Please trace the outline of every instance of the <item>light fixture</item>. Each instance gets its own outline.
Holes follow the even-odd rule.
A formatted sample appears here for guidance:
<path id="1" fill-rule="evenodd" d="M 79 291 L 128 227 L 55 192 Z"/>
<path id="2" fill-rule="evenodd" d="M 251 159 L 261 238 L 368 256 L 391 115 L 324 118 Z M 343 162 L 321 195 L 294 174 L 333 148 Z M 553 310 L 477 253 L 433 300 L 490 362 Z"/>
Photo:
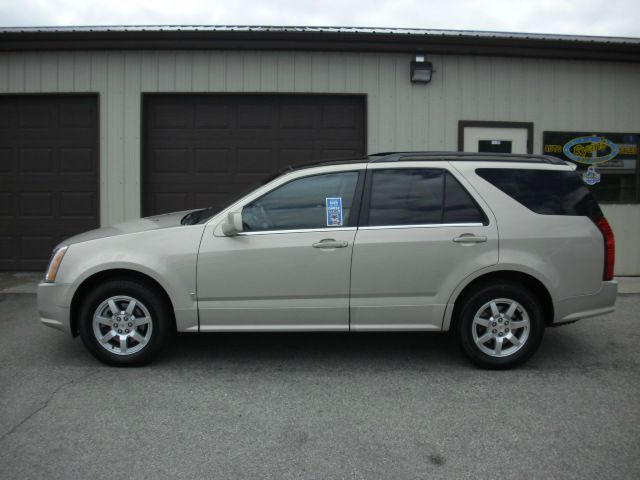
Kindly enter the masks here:
<path id="1" fill-rule="evenodd" d="M 410 79 L 412 83 L 423 83 L 425 84 L 430 82 L 434 71 L 432 62 L 425 61 L 425 55 L 418 53 L 413 60 L 410 65 Z"/>

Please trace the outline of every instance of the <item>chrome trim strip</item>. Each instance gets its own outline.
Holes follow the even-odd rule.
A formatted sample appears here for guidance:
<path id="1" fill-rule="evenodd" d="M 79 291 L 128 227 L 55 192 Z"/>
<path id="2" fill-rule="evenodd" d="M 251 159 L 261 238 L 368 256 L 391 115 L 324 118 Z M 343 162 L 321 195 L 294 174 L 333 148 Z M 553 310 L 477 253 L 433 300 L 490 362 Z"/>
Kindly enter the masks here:
<path id="1" fill-rule="evenodd" d="M 326 227 L 328 228 L 310 229 L 302 229 L 280 230 L 260 231 L 250 232 L 252 231 L 244 232 L 239 232 L 236 236 L 246 236 L 259 235 L 276 234 L 299 233 L 326 232 L 341 231 L 341 232 L 348 231 L 355 231 L 357 227 L 340 227 L 336 228 Z"/>
<path id="2" fill-rule="evenodd" d="M 360 230 L 402 229 L 419 228 L 465 227 L 480 227 L 484 225 L 481 223 L 451 223 L 447 224 L 427 224 L 405 225 L 371 226 L 359 227 Z M 300 233 L 325 232 L 340 231 L 355 231 L 357 227 L 340 227 L 336 228 L 326 227 L 328 228 L 308 229 L 271 230 L 266 231 L 244 232 L 239 232 L 236 236 L 247 236 L 258 235 L 277 234 Z"/>
<path id="3" fill-rule="evenodd" d="M 336 324 L 320 325 L 316 324 L 308 325 L 255 325 L 257 324 L 241 325 L 211 324 L 200 326 L 200 332 L 318 332 L 322 331 L 327 332 L 345 332 L 349 331 L 349 325 Z"/>
<path id="4" fill-rule="evenodd" d="M 422 228 L 431 228 L 454 227 L 480 227 L 484 225 L 481 223 L 451 223 L 447 224 L 427 224 L 405 225 L 376 226 L 369 226 L 359 227 L 360 230 L 370 230 L 393 229 L 399 229 Z"/>

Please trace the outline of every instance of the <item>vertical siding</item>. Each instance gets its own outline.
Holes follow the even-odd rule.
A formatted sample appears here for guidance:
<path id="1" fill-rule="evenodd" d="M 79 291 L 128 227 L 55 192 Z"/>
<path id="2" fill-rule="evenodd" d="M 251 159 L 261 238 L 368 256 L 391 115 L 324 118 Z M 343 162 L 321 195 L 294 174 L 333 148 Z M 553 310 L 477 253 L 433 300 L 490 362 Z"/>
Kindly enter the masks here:
<path id="1" fill-rule="evenodd" d="M 607 218 L 614 232 L 616 243 L 616 259 L 614 271 L 616 276 L 629 276 L 640 275 L 640 248 L 637 247 L 640 243 L 640 205 L 622 205 L 610 204 L 602 206 L 603 212 Z"/>
<path id="2" fill-rule="evenodd" d="M 42 62 L 40 54 L 36 53 L 29 53 L 25 55 L 26 66 L 25 64 L 25 91 L 34 92 L 39 92 L 41 88 L 42 68 Z"/>
<path id="3" fill-rule="evenodd" d="M 140 215 L 140 164 L 141 126 L 140 122 L 141 112 L 142 60 L 142 54 L 135 52 L 128 52 L 125 57 L 124 68 L 124 83 L 125 87 L 123 98 L 124 117 L 123 128 L 124 135 L 123 148 L 123 186 L 124 190 L 123 203 L 124 210 L 123 218 L 132 218 Z"/>
<path id="4" fill-rule="evenodd" d="M 0 93 L 97 92 L 100 99 L 101 223 L 108 224 L 136 217 L 140 214 L 141 92 L 244 92 L 365 94 L 367 104 L 367 139 L 369 152 L 406 149 L 457 150 L 457 124 L 459 120 L 487 120 L 534 122 L 534 151 L 540 154 L 543 130 L 596 130 L 640 132 L 640 64 L 463 56 L 429 56 L 436 70 L 430 85 L 411 84 L 409 78 L 410 54 L 298 52 L 145 51 L 141 52 L 37 52 L 0 54 Z M 632 244 L 640 244 L 640 225 L 622 220 L 630 216 L 640 222 L 640 206 L 626 208 L 610 206 L 614 222 L 618 224 L 620 249 L 631 261 L 629 268 L 640 274 L 640 261 Z"/>

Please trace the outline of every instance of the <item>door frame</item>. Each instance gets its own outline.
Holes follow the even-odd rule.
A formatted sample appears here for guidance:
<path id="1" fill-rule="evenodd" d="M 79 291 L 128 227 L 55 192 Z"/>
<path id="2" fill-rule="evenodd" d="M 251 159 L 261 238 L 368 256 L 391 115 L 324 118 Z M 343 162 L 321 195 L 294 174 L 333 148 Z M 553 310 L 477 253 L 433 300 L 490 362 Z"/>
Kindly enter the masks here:
<path id="1" fill-rule="evenodd" d="M 533 122 L 522 122 L 500 121 L 486 121 L 464 120 L 458 120 L 458 152 L 464 152 L 464 136 L 465 128 L 470 127 L 490 128 L 523 129 L 527 130 L 527 140 L 526 144 L 527 154 L 533 154 L 533 132 L 534 126 Z"/>

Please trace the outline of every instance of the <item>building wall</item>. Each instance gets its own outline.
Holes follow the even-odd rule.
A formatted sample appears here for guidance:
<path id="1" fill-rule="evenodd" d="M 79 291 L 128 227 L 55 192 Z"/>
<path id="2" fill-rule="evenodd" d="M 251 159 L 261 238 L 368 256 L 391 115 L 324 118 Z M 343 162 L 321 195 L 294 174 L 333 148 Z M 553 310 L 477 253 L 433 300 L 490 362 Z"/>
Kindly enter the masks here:
<path id="1" fill-rule="evenodd" d="M 97 92 L 100 96 L 101 202 L 101 224 L 109 224 L 140 216 L 141 92 L 212 92 L 351 93 L 367 95 L 368 152 L 402 150 L 457 150 L 457 120 L 527 121 L 534 123 L 534 152 L 540 154 L 543 130 L 555 130 L 640 132 L 640 63 L 626 63 L 460 56 L 428 56 L 436 71 L 430 85 L 414 85 L 409 82 L 409 54 L 295 52 L 138 51 L 124 52 L 66 52 L 0 53 L 0 93 L 60 93 Z M 640 244 L 640 206 L 611 206 L 606 207 L 620 242 L 618 274 L 640 274 L 640 257 L 635 246 Z"/>

